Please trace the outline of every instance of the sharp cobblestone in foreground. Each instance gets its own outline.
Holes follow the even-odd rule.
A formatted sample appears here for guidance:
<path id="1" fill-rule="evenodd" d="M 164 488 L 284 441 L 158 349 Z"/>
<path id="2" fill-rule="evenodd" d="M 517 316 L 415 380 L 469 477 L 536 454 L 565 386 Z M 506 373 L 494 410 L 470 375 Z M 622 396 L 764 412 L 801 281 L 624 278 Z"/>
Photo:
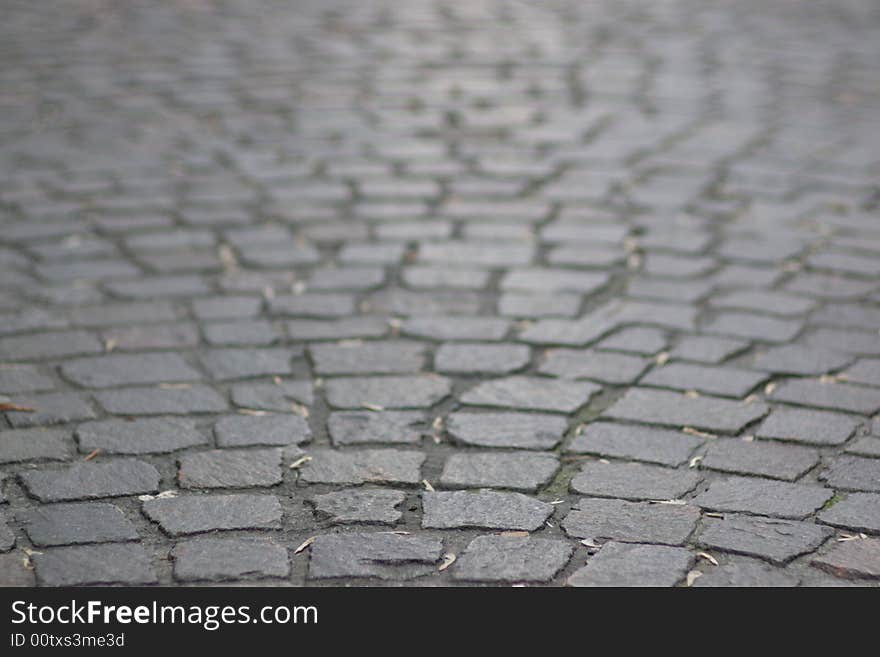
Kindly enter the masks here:
<path id="1" fill-rule="evenodd" d="M 533 531 L 541 527 L 553 512 L 553 505 L 519 493 L 480 491 L 432 492 L 423 492 L 423 515 L 422 526 L 426 528 L 471 528 Z"/>
<path id="2" fill-rule="evenodd" d="M 121 584 L 126 585 L 142 585 L 156 583 L 157 577 L 148 555 L 139 544 L 106 544 L 102 545 L 74 546 L 47 549 L 32 556 L 38 584 L 44 586 L 77 586 Z"/>
<path id="3" fill-rule="evenodd" d="M 138 535 L 134 526 L 117 506 L 105 503 L 79 503 L 77 504 L 56 504 L 33 508 L 20 512 L 18 516 L 31 542 L 37 546 L 49 546 L 88 543 L 119 542 L 138 540 Z"/>
<path id="4" fill-rule="evenodd" d="M 672 545 L 684 545 L 695 528 L 700 516 L 699 510 L 692 506 L 668 504 L 656 504 L 608 499 L 581 499 L 562 522 L 562 526 L 569 535 L 577 538 L 608 539 L 624 542 L 658 543 Z"/>
<path id="5" fill-rule="evenodd" d="M 685 549 L 658 545 L 631 545 L 622 543 L 608 542 L 590 560 L 587 565 L 574 573 L 567 581 L 568 585 L 578 587 L 610 586 L 671 587 L 684 579 L 695 557 Z"/>
<path id="6" fill-rule="evenodd" d="M 458 580 L 494 582 L 507 581 L 543 582 L 551 580 L 567 563 L 574 549 L 571 544 L 560 540 L 512 536 L 482 536 L 475 539 L 470 543 L 453 571 L 453 577 Z"/>
<path id="7" fill-rule="evenodd" d="M 189 495 L 171 498 L 157 498 L 144 501 L 142 506 L 144 514 L 159 525 L 163 531 L 172 536 L 194 534 L 217 530 L 256 529 L 276 529 L 281 527 L 282 511 L 278 497 L 267 495 L 235 494 L 231 495 Z"/>
<path id="8" fill-rule="evenodd" d="M 141 3 L 68 2 L 61 13 L 38 1 L 7 3 L 0 26 L 5 72 L 0 81 L 0 585 L 229 583 L 302 586 L 335 584 L 772 586 L 880 583 L 876 546 L 880 536 L 880 94 L 880 10 L 870 0 L 815 0 L 808 5 L 753 0 L 526 2 L 495 0 Z"/>
<path id="9" fill-rule="evenodd" d="M 312 543 L 309 569 L 309 576 L 316 579 L 348 577 L 390 579 L 409 579 L 425 575 L 436 570 L 436 563 L 441 559 L 442 545 L 440 539 L 384 533 L 362 533 L 356 534 L 321 535 Z"/>
<path id="10" fill-rule="evenodd" d="M 174 564 L 174 578 L 181 581 L 223 581 L 272 577 L 284 577 L 289 573 L 289 567 L 287 550 L 269 539 L 261 538 L 210 538 L 204 537 L 185 540 L 177 543 L 171 553 Z"/>

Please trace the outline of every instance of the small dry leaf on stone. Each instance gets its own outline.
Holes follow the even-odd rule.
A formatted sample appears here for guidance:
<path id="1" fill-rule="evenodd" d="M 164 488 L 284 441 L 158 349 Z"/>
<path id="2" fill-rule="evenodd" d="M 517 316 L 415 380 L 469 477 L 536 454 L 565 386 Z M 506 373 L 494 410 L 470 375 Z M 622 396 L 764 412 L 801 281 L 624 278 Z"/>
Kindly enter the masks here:
<path id="1" fill-rule="evenodd" d="M 435 491 L 434 487 L 425 479 L 424 480 L 423 478 L 422 483 L 427 491 L 431 492 Z"/>
<path id="2" fill-rule="evenodd" d="M 705 560 L 718 567 L 719 563 L 711 554 L 705 552 L 698 552 L 697 557 Z"/>
<path id="3" fill-rule="evenodd" d="M 312 460 L 312 456 L 302 456 L 294 461 L 290 464 L 289 469 L 296 469 L 300 467 L 306 463 Z"/>
<path id="4" fill-rule="evenodd" d="M 610 461 L 606 459 L 602 458 L 598 459 L 598 462 L 604 464 L 610 464 Z"/>
<path id="5" fill-rule="evenodd" d="M 29 412 L 35 412 L 35 408 L 20 405 L 10 402 L 0 402 L 0 411 L 6 411 Z"/>
<path id="6" fill-rule="evenodd" d="M 145 502 L 156 499 L 169 499 L 173 498 L 177 496 L 177 490 L 167 490 L 161 492 L 154 496 L 154 495 L 145 494 L 145 495 L 138 496 L 138 500 Z"/>
<path id="7" fill-rule="evenodd" d="M 104 343 L 105 352 L 112 352 L 118 344 L 116 339 L 107 339 Z"/>
<path id="8" fill-rule="evenodd" d="M 670 354 L 664 351 L 657 354 L 655 358 L 655 362 L 660 365 L 662 365 L 668 362 L 670 358 Z"/>
<path id="9" fill-rule="evenodd" d="M 778 385 L 774 382 L 770 382 L 764 387 L 764 391 L 766 395 L 770 395 L 776 390 L 777 386 Z"/>
<path id="10" fill-rule="evenodd" d="M 32 550 L 26 547 L 21 547 L 22 551 L 25 555 L 22 560 L 22 564 L 25 569 L 30 571 L 34 571 L 34 566 L 30 556 L 35 555 L 39 555 L 44 553 Z"/>
<path id="11" fill-rule="evenodd" d="M 227 244 L 221 244 L 218 248 L 218 256 L 224 268 L 228 270 L 236 269 L 238 267 L 238 263 L 232 248 Z"/>
<path id="12" fill-rule="evenodd" d="M 819 383 L 825 384 L 834 383 L 838 381 L 837 377 L 833 375 L 826 375 L 819 376 Z"/>
<path id="13" fill-rule="evenodd" d="M 752 403 L 758 401 L 759 399 L 757 395 L 753 393 L 744 398 L 743 403 L 747 405 Z"/>
<path id="14" fill-rule="evenodd" d="M 600 548 L 601 544 L 596 543 L 593 539 L 589 538 L 580 541 L 581 544 L 589 548 L 596 549 Z"/>
<path id="15" fill-rule="evenodd" d="M 686 426 L 682 428 L 682 432 L 699 437 L 707 439 L 716 439 L 718 436 L 715 434 L 703 431 L 698 430 L 692 427 Z"/>
<path id="16" fill-rule="evenodd" d="M 649 500 L 649 504 L 660 504 L 678 506 L 682 505 L 686 505 L 686 501 L 677 499 L 670 499 L 668 500 Z"/>
<path id="17" fill-rule="evenodd" d="M 91 452 L 86 456 L 82 459 L 85 461 L 89 461 L 93 459 L 98 456 L 101 452 L 102 451 L 99 447 Z"/>
<path id="18" fill-rule="evenodd" d="M 311 536 L 303 542 L 294 550 L 294 554 L 298 554 L 302 552 L 310 546 L 317 538 L 317 536 Z"/>
<path id="19" fill-rule="evenodd" d="M 700 393 L 698 391 L 694 390 L 689 390 L 684 392 L 684 396 L 688 398 L 695 399 L 699 398 L 700 397 Z"/>
<path id="20" fill-rule="evenodd" d="M 371 411 L 380 412 L 385 410 L 383 406 L 378 405 L 365 402 L 361 402 L 361 407 Z"/>
<path id="21" fill-rule="evenodd" d="M 755 437 L 753 436 L 755 435 L 747 435 L 741 437 L 741 440 L 745 442 L 754 442 Z"/>
<path id="22" fill-rule="evenodd" d="M 443 555 L 441 563 L 438 567 L 438 571 L 444 571 L 456 561 L 456 555 L 452 553 L 447 553 Z"/>
<path id="23" fill-rule="evenodd" d="M 865 533 L 860 533 L 856 535 L 842 533 L 837 539 L 838 542 L 847 542 L 849 541 L 866 539 L 867 537 Z"/>
<path id="24" fill-rule="evenodd" d="M 686 585 L 690 588 L 697 579 L 702 576 L 701 572 L 696 570 L 692 570 L 687 574 L 686 581 Z"/>
<path id="25" fill-rule="evenodd" d="M 295 402 L 291 402 L 291 409 L 293 413 L 303 418 L 309 418 L 309 409 L 305 406 L 301 404 Z"/>
<path id="26" fill-rule="evenodd" d="M 723 519 L 724 515 L 720 513 L 714 512 L 705 512 L 704 516 L 709 517 Z"/>
<path id="27" fill-rule="evenodd" d="M 696 468 L 703 459 L 703 456 L 694 456 L 689 462 L 689 468 Z"/>
<path id="28" fill-rule="evenodd" d="M 238 409 L 238 413 L 246 415 L 255 416 L 262 416 L 267 415 L 267 412 L 265 411 L 253 409 L 242 408 Z"/>
<path id="29" fill-rule="evenodd" d="M 556 499 L 548 503 L 552 504 L 550 505 L 556 505 L 561 504 L 565 501 L 561 499 Z"/>

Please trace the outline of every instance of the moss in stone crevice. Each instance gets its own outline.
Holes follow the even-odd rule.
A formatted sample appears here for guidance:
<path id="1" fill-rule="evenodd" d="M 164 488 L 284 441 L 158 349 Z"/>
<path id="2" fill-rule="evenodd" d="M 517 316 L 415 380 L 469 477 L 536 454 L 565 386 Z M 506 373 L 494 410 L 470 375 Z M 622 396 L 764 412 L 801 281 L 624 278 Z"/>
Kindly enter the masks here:
<path id="1" fill-rule="evenodd" d="M 821 508 L 822 511 L 827 510 L 834 506 L 836 504 L 844 499 L 844 497 L 838 494 L 836 494 L 826 502 Z"/>

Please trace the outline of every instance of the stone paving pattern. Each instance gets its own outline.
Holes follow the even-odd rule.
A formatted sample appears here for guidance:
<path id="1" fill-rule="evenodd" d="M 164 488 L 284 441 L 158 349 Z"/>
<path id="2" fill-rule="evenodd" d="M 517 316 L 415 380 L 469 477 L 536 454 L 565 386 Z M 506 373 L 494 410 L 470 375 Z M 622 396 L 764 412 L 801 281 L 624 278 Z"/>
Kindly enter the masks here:
<path id="1" fill-rule="evenodd" d="M 0 26 L 0 387 L 0 585 L 246 583 L 265 585 L 539 585 L 778 586 L 877 585 L 880 571 L 880 6 L 869 0 L 574 0 L 250 1 L 134 2 L 9 0 Z"/>

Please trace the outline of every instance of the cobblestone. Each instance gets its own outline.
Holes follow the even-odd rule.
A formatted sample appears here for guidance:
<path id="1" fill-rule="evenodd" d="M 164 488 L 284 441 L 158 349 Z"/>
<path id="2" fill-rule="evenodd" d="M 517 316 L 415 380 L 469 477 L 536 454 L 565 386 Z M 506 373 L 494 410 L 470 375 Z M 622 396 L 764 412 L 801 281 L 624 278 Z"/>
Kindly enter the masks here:
<path id="1" fill-rule="evenodd" d="M 740 512 L 786 518 L 802 519 L 814 512 L 834 496 L 831 490 L 822 487 L 808 484 L 795 484 L 755 478 L 734 477 L 713 482 L 707 490 L 696 497 L 694 503 L 706 509 L 724 512 Z"/>
<path id="2" fill-rule="evenodd" d="M 599 392 L 600 387 L 590 383 L 580 383 L 557 381 L 535 377 L 513 376 L 480 384 L 462 396 L 461 401 L 467 405 L 570 413 L 587 403 L 592 396 Z"/>
<path id="3" fill-rule="evenodd" d="M 655 504 L 608 499 L 581 499 L 563 521 L 562 526 L 566 533 L 576 538 L 607 539 L 624 542 L 655 543 L 683 546 L 694 530 L 700 515 L 699 510 L 691 506 Z"/>
<path id="4" fill-rule="evenodd" d="M 183 415 L 224 411 L 227 407 L 227 401 L 212 388 L 201 385 L 187 385 L 183 387 L 132 388 L 128 389 L 103 391 L 94 395 L 98 402 L 108 413 L 127 416 L 172 414 Z M 76 419 L 90 419 L 95 416 L 90 414 L 85 418 Z"/>
<path id="5" fill-rule="evenodd" d="M 700 476 L 694 472 L 682 471 L 635 463 L 612 463 L 590 462 L 581 466 L 580 472 L 571 480 L 571 488 L 574 492 L 593 497 L 603 497 L 620 498 L 631 500 L 668 500 L 679 499 L 694 489 L 701 480 Z"/>
<path id="6" fill-rule="evenodd" d="M 880 534 L 880 495 L 871 493 L 849 493 L 844 500 L 838 501 L 830 507 L 820 512 L 817 516 L 821 522 L 836 527 L 844 528 L 854 531 Z"/>
<path id="7" fill-rule="evenodd" d="M 68 431 L 45 429 L 23 429 L 0 432 L 0 463 L 15 463 L 45 460 L 65 460 L 71 457 L 74 452 L 71 436 Z"/>
<path id="8" fill-rule="evenodd" d="M 585 430 L 572 441 L 567 450 L 574 453 L 594 454 L 599 456 L 628 459 L 670 466 L 678 466 L 688 461 L 691 455 L 704 441 L 699 437 L 670 430 L 600 422 L 596 422 L 586 426 Z"/>
<path id="9" fill-rule="evenodd" d="M 733 515 L 720 519 L 712 518 L 708 519 L 699 537 L 700 544 L 708 548 L 756 557 L 778 564 L 784 564 L 798 556 L 815 550 L 832 534 L 831 530 L 811 523 Z"/>
<path id="10" fill-rule="evenodd" d="M 93 462 L 77 463 L 65 469 L 28 471 L 20 474 L 20 479 L 23 485 L 32 496 L 43 502 L 51 502 L 124 496 L 157 492 L 159 483 L 159 474 L 153 466 L 145 462 L 131 459 L 99 463 Z"/>
<path id="11" fill-rule="evenodd" d="M 468 445 L 487 447 L 526 449 L 554 449 L 562 439 L 567 424 L 564 419 L 556 415 L 536 413 L 478 413 L 458 412 L 450 415 L 446 423 L 447 432 L 456 440 Z"/>
<path id="12" fill-rule="evenodd" d="M 349 445 L 379 443 L 402 444 L 417 444 L 423 433 L 424 416 L 421 412 L 411 411 L 342 411 L 331 413 L 328 419 L 328 430 L 334 445 Z"/>
<path id="13" fill-rule="evenodd" d="M 861 540 L 854 540 L 835 544 L 829 551 L 814 558 L 811 563 L 815 566 L 838 577 L 851 579 L 866 578 L 880 578 L 880 539 L 865 539 Z"/>
<path id="14" fill-rule="evenodd" d="M 569 586 L 583 587 L 606 586 L 671 587 L 683 580 L 694 560 L 693 554 L 682 548 L 656 545 L 635 545 L 613 542 L 608 542 L 593 556 L 585 567 L 572 574 L 567 581 Z"/>
<path id="15" fill-rule="evenodd" d="M 498 345 L 471 343 L 459 343 L 455 344 L 444 344 L 437 351 L 434 360 L 436 371 L 448 374 L 507 374 L 517 371 L 528 364 L 530 357 L 529 348 L 523 345 Z"/>
<path id="16" fill-rule="evenodd" d="M 110 420 L 86 422 L 79 425 L 76 430 L 75 435 L 80 451 L 87 454 L 97 450 L 110 454 L 133 454 L 167 453 L 209 443 L 208 439 L 197 430 L 193 421 L 182 418 L 169 417 L 122 420 Z"/>
<path id="17" fill-rule="evenodd" d="M 826 469 L 820 474 L 820 478 L 836 489 L 861 491 L 880 492 L 880 460 L 875 459 L 861 458 L 854 456 L 841 456 L 831 461 Z"/>
<path id="18" fill-rule="evenodd" d="M 368 488 L 336 491 L 313 497 L 312 502 L 319 517 L 327 518 L 332 524 L 367 523 L 393 525 L 401 519 L 403 512 L 395 508 L 404 502 L 405 496 L 403 492 L 391 489 L 380 489 Z"/>
<path id="19" fill-rule="evenodd" d="M 241 450 L 223 449 L 184 455 L 179 459 L 178 482 L 181 488 L 194 488 L 199 489 L 269 487 L 281 483 L 282 478 L 281 465 L 281 452 L 277 449 L 263 449 Z"/>
<path id="20" fill-rule="evenodd" d="M 459 580 L 493 582 L 497 581 L 518 582 L 545 582 L 551 580 L 566 564 L 572 555 L 573 547 L 564 541 L 527 536 L 523 537 L 505 536 L 481 536 L 473 540 L 466 548 L 453 571 L 453 578 Z"/>
<path id="21" fill-rule="evenodd" d="M 704 397 L 697 399 L 670 392 L 633 388 L 628 391 L 624 397 L 604 413 L 604 417 L 616 419 L 680 427 L 689 426 L 695 428 L 734 434 L 752 422 L 764 416 L 770 409 L 763 403 L 744 403 L 709 397 Z"/>
<path id="22" fill-rule="evenodd" d="M 379 533 L 360 533 L 356 534 L 330 534 L 319 536 L 311 546 L 309 576 L 318 579 L 326 578 L 357 577 L 388 579 L 409 579 L 425 575 L 435 570 L 442 553 L 442 544 L 439 540 L 426 537 Z M 352 555 L 358 555 L 353 560 Z"/>
<path id="23" fill-rule="evenodd" d="M 212 581 L 247 580 L 286 577 L 289 571 L 289 566 L 287 550 L 270 539 L 260 538 L 225 538 L 199 537 L 178 542 L 171 553 L 174 564 L 174 578 L 181 581 Z"/>
<path id="24" fill-rule="evenodd" d="M 31 542 L 37 547 L 92 543 L 136 541 L 139 537 L 134 526 L 117 506 L 105 503 L 64 503 L 32 508 L 18 513 L 18 519 L 22 524 Z"/>
<path id="25" fill-rule="evenodd" d="M 59 547 L 45 550 L 32 556 L 37 583 L 42 586 L 87 586 L 121 584 L 130 586 L 152 584 L 158 580 L 149 558 L 141 546 L 134 544 L 106 544 L 98 545 Z"/>
<path id="26" fill-rule="evenodd" d="M 311 430 L 304 419 L 294 415 L 270 414 L 261 416 L 242 415 L 225 417 L 218 420 L 214 427 L 214 433 L 219 447 L 269 446 L 282 446 L 307 442 L 311 439 Z"/>
<path id="27" fill-rule="evenodd" d="M 425 584 L 877 585 L 873 556 L 880 456 L 880 275 L 877 10 L 868 0 L 775 3 L 711 1 L 537 3 L 434 0 L 298 3 L 224 1 L 204 3 L 68 3 L 59 14 L 38 1 L 11 3 L 0 22 L 5 72 L 0 81 L 0 443 L 0 584 L 215 584 L 285 585 Z M 27 571 L 19 550 L 29 545 L 37 551 Z M 314 535 L 309 556 L 288 551 Z M 696 554 L 710 548 L 719 564 Z"/>
<path id="28" fill-rule="evenodd" d="M 312 459 L 301 469 L 300 480 L 304 483 L 322 483 L 345 484 L 382 483 L 415 484 L 421 481 L 420 468 L 425 459 L 424 455 L 418 451 L 384 450 L 361 450 L 354 452 L 338 452 L 326 449 L 311 451 Z"/>
<path id="29" fill-rule="evenodd" d="M 422 375 L 405 377 L 361 377 L 339 378 L 328 381 L 326 385 L 327 402 L 334 408 L 349 409 L 368 407 L 375 407 L 396 409 L 419 408 L 426 408 L 440 401 L 452 391 L 448 378 Z"/>
<path id="30" fill-rule="evenodd" d="M 830 412 L 783 408 L 777 408 L 758 428 L 755 436 L 777 440 L 799 442 L 817 445 L 840 445 L 848 440 L 860 423 L 849 416 Z"/>
<path id="31" fill-rule="evenodd" d="M 748 559 L 731 559 L 725 563 L 702 572 L 701 576 L 695 580 L 692 586 L 697 587 L 792 587 L 797 586 L 799 582 L 797 578 L 760 561 Z"/>
<path id="32" fill-rule="evenodd" d="M 235 494 L 227 495 L 197 495 L 194 494 L 172 498 L 156 498 L 145 501 L 142 508 L 145 515 L 159 525 L 166 534 L 176 536 L 201 533 L 218 530 L 255 529 L 276 529 L 281 527 L 282 510 L 277 497 L 268 495 Z"/>
<path id="33" fill-rule="evenodd" d="M 559 467 L 558 459 L 553 455 L 537 453 L 486 453 L 484 454 L 455 454 L 447 460 L 440 476 L 440 484 L 445 487 L 458 488 L 503 488 L 527 492 L 533 492 L 550 482 Z"/>
<path id="34" fill-rule="evenodd" d="M 819 463 L 819 453 L 812 449 L 752 441 L 746 441 L 734 439 L 720 439 L 711 443 L 700 465 L 705 468 L 729 473 L 761 476 L 794 482 Z"/>

